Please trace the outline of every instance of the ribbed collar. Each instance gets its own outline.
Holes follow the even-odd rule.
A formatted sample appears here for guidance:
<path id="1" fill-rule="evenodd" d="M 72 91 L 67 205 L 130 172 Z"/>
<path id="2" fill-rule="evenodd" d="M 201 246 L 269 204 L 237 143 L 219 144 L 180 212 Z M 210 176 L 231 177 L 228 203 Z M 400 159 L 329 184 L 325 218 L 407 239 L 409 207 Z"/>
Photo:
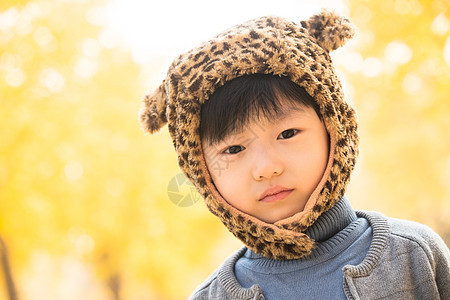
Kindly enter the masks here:
<path id="1" fill-rule="evenodd" d="M 344 196 L 328 211 L 322 214 L 312 226 L 308 228 L 305 232 L 308 236 L 314 240 L 319 243 L 329 239 L 335 235 L 346 227 L 351 223 L 357 219 L 356 214 L 351 205 L 348 199 Z"/>

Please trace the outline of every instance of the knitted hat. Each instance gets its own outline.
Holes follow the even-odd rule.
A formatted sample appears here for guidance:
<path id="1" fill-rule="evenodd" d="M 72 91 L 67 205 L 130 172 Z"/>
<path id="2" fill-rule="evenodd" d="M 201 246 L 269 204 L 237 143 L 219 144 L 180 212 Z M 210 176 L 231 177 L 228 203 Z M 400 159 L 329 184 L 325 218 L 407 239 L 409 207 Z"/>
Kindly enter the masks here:
<path id="1" fill-rule="evenodd" d="M 208 209 L 222 221 L 225 226 L 251 250 L 266 257 L 278 259 L 295 259 L 308 255 L 314 246 L 314 241 L 303 232 L 313 224 L 321 214 L 330 209 L 344 194 L 351 173 L 354 168 L 358 151 L 357 124 L 354 111 L 345 101 L 341 85 L 336 75 L 329 53 L 344 44 L 354 33 L 351 23 L 346 19 L 325 10 L 305 21 L 297 23 L 273 16 L 258 18 L 233 27 L 175 59 L 169 68 L 166 78 L 158 89 L 144 98 L 140 116 L 141 124 L 146 132 L 154 133 L 167 123 L 178 158 L 179 167 L 195 186 L 204 199 Z M 322 179 L 308 200 L 303 211 L 273 224 L 266 223 L 231 206 L 220 194 L 214 186 L 206 164 L 200 136 L 200 117 L 201 107 L 218 87 L 237 77 L 256 73 L 286 76 L 306 90 L 318 104 L 330 138 L 330 154 L 327 166 Z"/>

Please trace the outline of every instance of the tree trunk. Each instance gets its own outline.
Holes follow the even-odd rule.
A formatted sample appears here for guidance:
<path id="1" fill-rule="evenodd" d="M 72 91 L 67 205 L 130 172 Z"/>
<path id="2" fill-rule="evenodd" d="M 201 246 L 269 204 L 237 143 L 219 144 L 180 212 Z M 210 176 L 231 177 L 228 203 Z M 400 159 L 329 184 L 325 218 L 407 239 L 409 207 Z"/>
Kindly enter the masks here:
<path id="1" fill-rule="evenodd" d="M 6 245 L 4 241 L 0 235 L 0 245 L 1 265 L 2 271 L 4 275 L 5 280 L 5 284 L 7 289 L 9 300 L 18 300 L 18 298 L 13 278 L 9 261 L 8 252 Z"/>
<path id="2" fill-rule="evenodd" d="M 113 299 L 116 300 L 121 300 L 120 292 L 121 288 L 121 282 L 120 275 L 117 273 L 115 273 L 111 275 L 108 281 L 108 286 L 112 292 L 113 294 Z"/>

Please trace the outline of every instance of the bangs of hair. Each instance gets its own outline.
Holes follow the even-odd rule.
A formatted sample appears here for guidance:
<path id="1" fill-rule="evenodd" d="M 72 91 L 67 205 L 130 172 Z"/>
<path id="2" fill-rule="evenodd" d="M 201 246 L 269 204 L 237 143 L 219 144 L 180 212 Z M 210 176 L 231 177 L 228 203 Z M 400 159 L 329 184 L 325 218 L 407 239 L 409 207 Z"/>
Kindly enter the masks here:
<path id="1" fill-rule="evenodd" d="M 232 80 L 219 87 L 203 105 L 201 111 L 200 130 L 201 138 L 211 144 L 215 144 L 226 138 L 228 135 L 242 131 L 249 121 L 255 120 L 259 120 L 263 117 L 269 120 L 275 118 L 277 114 L 286 110 L 286 99 L 290 103 L 298 103 L 308 107 L 313 107 L 317 115 L 321 118 L 319 107 L 312 97 L 300 86 L 291 81 L 288 77 L 283 77 L 267 74 L 253 74 L 239 77 Z"/>

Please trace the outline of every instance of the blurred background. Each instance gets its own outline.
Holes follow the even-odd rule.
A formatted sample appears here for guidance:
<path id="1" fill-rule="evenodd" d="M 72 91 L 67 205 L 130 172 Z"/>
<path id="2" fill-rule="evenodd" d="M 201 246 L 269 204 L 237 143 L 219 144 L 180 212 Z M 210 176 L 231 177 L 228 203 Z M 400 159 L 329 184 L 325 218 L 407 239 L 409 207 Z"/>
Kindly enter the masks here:
<path id="1" fill-rule="evenodd" d="M 184 299 L 240 244 L 207 210 L 190 186 L 180 180 L 175 154 L 166 127 L 154 136 L 145 136 L 139 127 L 138 112 L 142 96 L 159 85 L 172 59 L 226 28 L 240 22 L 266 14 L 277 14 L 299 22 L 325 6 L 349 17 L 357 27 L 357 36 L 343 48 L 332 54 L 349 100 L 358 111 L 360 123 L 361 154 L 347 194 L 355 209 L 377 210 L 391 217 L 404 218 L 427 224 L 440 234 L 449 246 L 450 240 L 450 18 L 448 0 L 238 1 L 53 0 L 17 1 L 1 0 L 0 8 L 0 299 Z"/>

